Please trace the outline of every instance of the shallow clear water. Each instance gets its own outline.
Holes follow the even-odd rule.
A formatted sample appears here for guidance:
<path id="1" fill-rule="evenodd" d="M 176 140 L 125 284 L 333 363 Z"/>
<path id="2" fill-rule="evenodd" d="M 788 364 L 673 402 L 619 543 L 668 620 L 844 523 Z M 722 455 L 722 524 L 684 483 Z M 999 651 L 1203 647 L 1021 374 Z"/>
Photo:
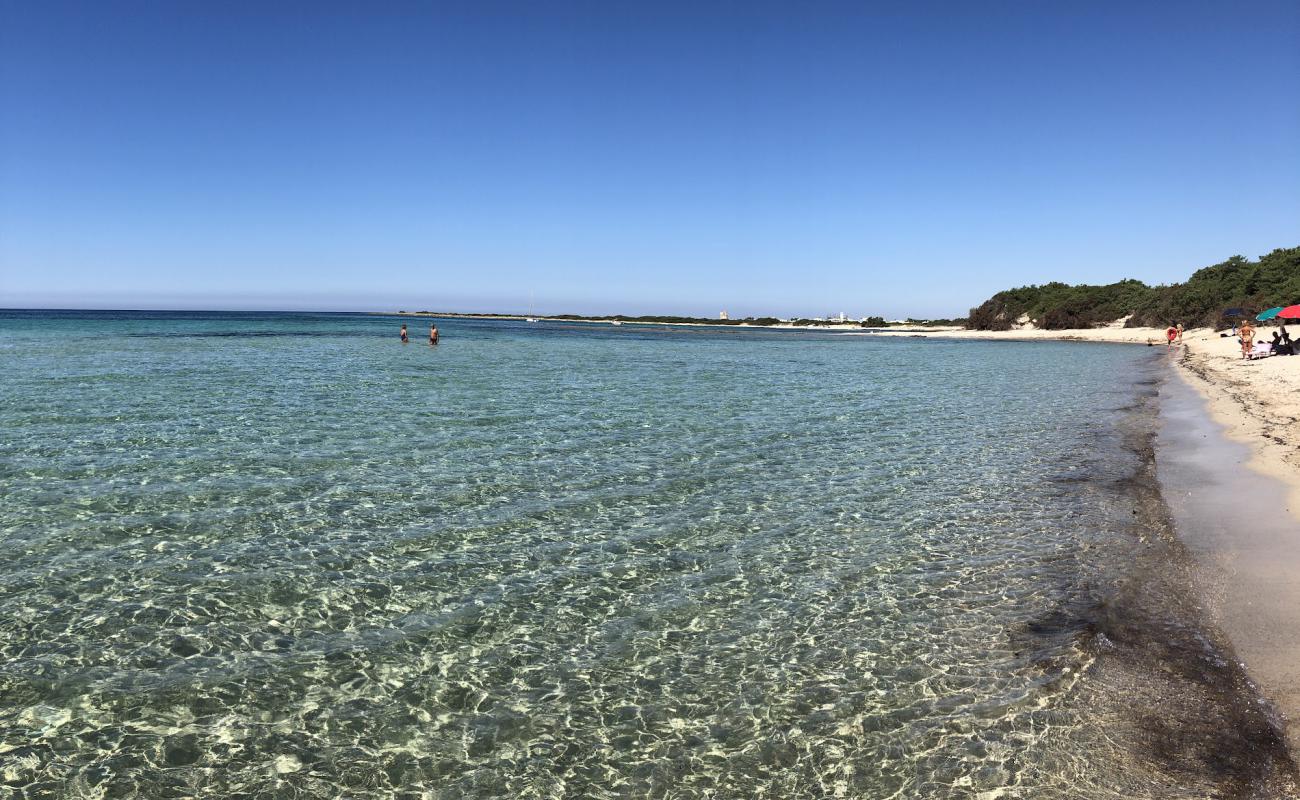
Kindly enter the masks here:
<path id="1" fill-rule="evenodd" d="M 1114 488 L 1140 467 L 1122 429 L 1151 374 L 1145 347 L 883 340 L 852 335 L 440 320 L 443 344 L 429 348 L 424 320 L 410 320 L 412 345 L 396 342 L 397 319 L 348 315 L 0 314 L 0 784 L 30 796 L 263 797 L 1192 797 L 1222 780 L 1151 752 L 1121 690 L 1130 680 L 1159 701 L 1169 694 L 1093 644 L 1086 612 L 1122 585 L 1144 547 L 1132 529 L 1134 497 Z"/>

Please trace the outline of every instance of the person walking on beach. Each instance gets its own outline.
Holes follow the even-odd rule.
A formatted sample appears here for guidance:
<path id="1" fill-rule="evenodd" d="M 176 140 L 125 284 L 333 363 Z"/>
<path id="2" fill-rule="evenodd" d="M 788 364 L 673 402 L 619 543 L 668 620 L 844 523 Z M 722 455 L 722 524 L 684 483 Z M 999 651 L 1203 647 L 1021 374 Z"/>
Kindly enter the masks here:
<path id="1" fill-rule="evenodd" d="M 1177 343 L 1182 345 L 1183 341 L 1184 329 L 1183 323 L 1179 322 L 1176 324 L 1177 334 Z"/>
<path id="2" fill-rule="evenodd" d="M 1172 346 L 1179 333 L 1177 328 L 1171 325 L 1166 331 L 1167 343 L 1167 347 Z"/>
<path id="3" fill-rule="evenodd" d="M 407 328 L 406 324 L 402 324 L 400 332 L 400 339 L 403 344 L 409 343 Z"/>
<path id="4" fill-rule="evenodd" d="M 1253 338 L 1255 333 L 1255 329 L 1248 319 L 1240 324 L 1237 330 L 1242 347 L 1242 357 L 1247 358 L 1254 345 Z"/>
<path id="5" fill-rule="evenodd" d="M 431 324 L 429 335 L 429 345 L 437 345 L 439 340 L 439 333 L 436 324 Z"/>

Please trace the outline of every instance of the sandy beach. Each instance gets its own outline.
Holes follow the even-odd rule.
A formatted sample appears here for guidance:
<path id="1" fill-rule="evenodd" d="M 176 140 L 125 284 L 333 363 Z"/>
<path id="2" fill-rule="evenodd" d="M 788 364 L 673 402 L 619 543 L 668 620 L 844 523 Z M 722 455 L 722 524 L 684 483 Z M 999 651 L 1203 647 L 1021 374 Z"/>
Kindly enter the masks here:
<path id="1" fill-rule="evenodd" d="M 1178 363 L 1185 376 L 1202 391 L 1216 420 L 1226 426 L 1228 434 L 1252 447 L 1255 452 L 1250 467 L 1284 481 L 1290 488 L 1288 507 L 1292 514 L 1300 516 L 1300 427 L 1300 357 L 1273 357 L 1258 361 L 1245 361 L 1239 357 L 1235 340 L 1219 338 L 1217 332 L 1197 331 L 1187 338 L 1188 344 Z"/>
<path id="2" fill-rule="evenodd" d="M 1188 558 L 1180 559 L 1208 617 L 1231 641 L 1234 655 L 1283 719 L 1291 753 L 1300 752 L 1300 661 L 1300 628 L 1295 617 L 1300 605 L 1300 550 L 1295 547 L 1297 528 L 1294 518 L 1280 507 L 1286 503 L 1287 485 L 1247 467 L 1256 457 L 1248 443 L 1227 435 L 1227 428 L 1210 413 L 1206 398 L 1190 380 L 1176 374 L 1160 387 L 1160 425 L 1155 448 L 1158 480 L 1178 541 Z"/>

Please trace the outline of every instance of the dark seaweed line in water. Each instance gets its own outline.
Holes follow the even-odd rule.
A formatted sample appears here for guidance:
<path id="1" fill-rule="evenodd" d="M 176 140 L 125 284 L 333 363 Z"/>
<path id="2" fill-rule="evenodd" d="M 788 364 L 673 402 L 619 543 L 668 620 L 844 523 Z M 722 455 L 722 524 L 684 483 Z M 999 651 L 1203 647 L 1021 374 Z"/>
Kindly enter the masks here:
<path id="1" fill-rule="evenodd" d="M 1221 787 L 1220 798 L 1270 798 L 1300 796 L 1300 772 L 1287 747 L 1283 721 L 1245 671 L 1225 635 L 1206 618 L 1195 595 L 1190 555 L 1178 537 L 1157 479 L 1154 447 L 1158 385 L 1162 380 L 1142 381 L 1140 399 L 1121 424 L 1126 445 L 1139 459 L 1134 474 L 1107 487 L 1131 499 L 1134 516 L 1128 532 L 1144 545 L 1131 571 L 1111 590 L 1063 609 L 1026 627 L 1035 637 L 1075 636 L 1081 647 L 1096 657 L 1091 668 L 1095 677 L 1119 675 L 1136 686 L 1164 681 L 1177 689 L 1165 705 L 1135 702 L 1127 706 L 1131 724 L 1144 733 L 1145 752 L 1137 755 L 1193 782 L 1208 782 Z"/>

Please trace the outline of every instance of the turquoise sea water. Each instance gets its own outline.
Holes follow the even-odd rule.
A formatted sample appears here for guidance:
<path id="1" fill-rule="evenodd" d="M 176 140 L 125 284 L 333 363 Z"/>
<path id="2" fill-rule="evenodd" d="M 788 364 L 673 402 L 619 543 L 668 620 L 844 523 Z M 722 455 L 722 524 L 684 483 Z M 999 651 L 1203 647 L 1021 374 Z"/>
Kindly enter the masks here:
<path id="1" fill-rule="evenodd" d="M 1248 706 L 1257 703 L 1214 636 L 1165 582 L 1176 557 L 1133 481 L 1144 470 L 1141 411 L 1157 368 L 1148 349 L 1116 346 L 885 340 L 859 335 L 440 319 L 442 345 L 427 346 L 427 321 L 411 318 L 412 344 L 397 343 L 398 319 L 357 315 L 0 312 L 0 786 L 26 797 L 1197 797 L 1249 788 L 1286 766 Z"/>

